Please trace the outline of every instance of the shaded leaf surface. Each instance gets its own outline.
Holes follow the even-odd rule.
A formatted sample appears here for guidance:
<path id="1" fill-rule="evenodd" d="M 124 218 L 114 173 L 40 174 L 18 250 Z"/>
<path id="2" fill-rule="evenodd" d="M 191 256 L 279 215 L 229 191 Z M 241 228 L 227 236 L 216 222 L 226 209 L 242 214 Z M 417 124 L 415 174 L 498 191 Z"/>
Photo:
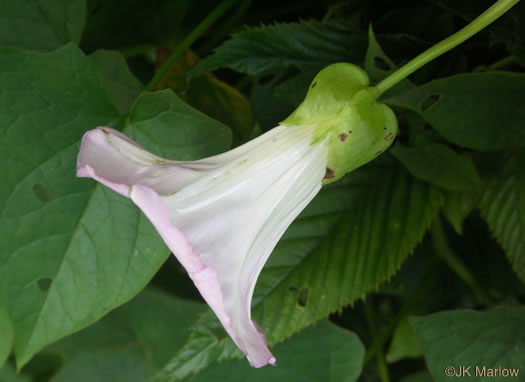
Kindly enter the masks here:
<path id="1" fill-rule="evenodd" d="M 247 381 L 261 382 L 271 380 L 293 382 L 312 382 L 316 381 L 337 382 L 349 382 L 356 381 L 360 374 L 364 357 L 364 348 L 359 339 L 354 333 L 340 328 L 328 322 L 324 321 L 315 326 L 306 329 L 294 336 L 289 340 L 276 346 L 273 351 L 278 360 L 278 367 L 251 368 L 245 360 L 240 360 L 213 365 L 191 380 L 195 382 L 222 381 L 240 382 Z"/>
<path id="2" fill-rule="evenodd" d="M 0 305 L 0 369 L 7 359 L 11 351 L 13 340 L 14 334 L 12 329 L 12 325 L 5 309 Z"/>
<path id="3" fill-rule="evenodd" d="M 65 364 L 58 374 L 53 378 L 53 382 L 102 381 L 145 381 L 148 375 L 161 367 L 170 355 L 177 351 L 185 342 L 189 334 L 188 329 L 207 308 L 204 304 L 171 297 L 154 289 L 147 289 L 134 299 L 108 315 L 96 324 L 49 347 L 45 352 L 59 355 Z"/>
<path id="4" fill-rule="evenodd" d="M 98 50 L 88 57 L 101 74 L 108 85 L 111 93 L 116 102 L 119 111 L 121 115 L 126 115 L 132 107 L 134 101 L 141 92 L 144 87 L 130 72 L 125 59 L 123 55 L 116 51 Z"/>
<path id="5" fill-rule="evenodd" d="M 521 73 L 494 72 L 479 74 L 463 74 L 432 81 L 412 90 L 392 97 L 385 100 L 388 104 L 404 107 L 417 112 L 444 137 L 451 142 L 463 147 L 480 150 L 492 150 L 514 148 L 525 145 L 525 130 L 522 125 L 525 118 L 525 110 L 522 106 L 525 102 L 525 75 Z"/>
<path id="6" fill-rule="evenodd" d="M 58 48 L 70 42 L 79 42 L 84 25 L 86 10 L 86 0 L 41 0 L 39 1 L 1 1 L 0 6 L 0 46 L 18 47 L 43 51 L 50 51 Z"/>
<path id="7" fill-rule="evenodd" d="M 398 143 L 392 147 L 391 152 L 408 170 L 415 177 L 440 187 L 453 191 L 458 191 L 481 188 L 481 181 L 472 160 L 457 153 L 446 145 L 435 143 L 427 143 L 422 145 L 413 147 L 406 147 Z"/>
<path id="8" fill-rule="evenodd" d="M 476 366 L 490 368 L 513 368 L 520 369 L 520 376 L 525 364 L 525 333 L 522 329 L 525 325 L 525 308 L 517 306 L 499 308 L 488 312 L 481 312 L 465 310 L 441 312 L 425 317 L 412 318 L 411 322 L 421 345 L 429 370 L 436 381 L 448 381 L 451 377 L 445 375 L 445 368 L 450 366 L 459 371 L 461 366 L 467 367 L 471 366 L 470 373 L 474 375 Z M 494 376 L 477 379 L 483 381 L 494 380 Z"/>
<path id="9" fill-rule="evenodd" d="M 188 8 L 189 2 L 185 0 L 172 1 L 168 0 L 161 0 L 153 2 L 147 2 L 139 0 L 130 0 L 123 2 L 119 0 L 87 0 L 88 6 L 86 26 L 83 36 L 81 46 L 88 51 L 102 48 L 109 49 L 131 48 L 140 45 L 147 44 L 155 46 L 162 43 L 173 42 L 180 31 L 178 27 Z"/>
<path id="10" fill-rule="evenodd" d="M 482 215 L 487 222 L 493 234 L 504 249 L 514 269 L 522 280 L 525 280 L 525 170 L 523 166 L 525 162 L 525 150 L 519 150 L 514 152 L 510 152 L 495 160 L 493 164 L 493 170 L 486 177 L 486 188 L 481 201 L 481 209 Z"/>

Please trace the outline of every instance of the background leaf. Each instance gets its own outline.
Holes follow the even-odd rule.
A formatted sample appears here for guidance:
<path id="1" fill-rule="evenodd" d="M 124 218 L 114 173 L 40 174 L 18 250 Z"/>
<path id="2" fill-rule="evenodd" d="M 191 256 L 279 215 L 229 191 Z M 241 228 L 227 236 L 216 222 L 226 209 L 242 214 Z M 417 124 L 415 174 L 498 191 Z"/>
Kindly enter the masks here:
<path id="1" fill-rule="evenodd" d="M 453 191 L 473 190 L 481 188 L 481 181 L 475 166 L 470 158 L 460 155 L 446 145 L 435 143 L 426 143 L 419 146 L 411 147 L 406 147 L 398 143 L 393 146 L 390 151 L 407 169 L 413 176 L 437 186 Z"/>
<path id="2" fill-rule="evenodd" d="M 487 222 L 493 234 L 504 249 L 514 269 L 522 280 L 525 280 L 525 172 L 523 166 L 525 162 L 525 150 L 519 150 L 514 152 L 510 152 L 503 156 L 490 157 L 492 171 L 486 173 L 486 188 L 481 201 L 481 209 L 482 215 Z"/>
<path id="3" fill-rule="evenodd" d="M 466 367 L 471 366 L 470 373 L 474 376 L 476 366 L 490 368 L 514 368 L 523 370 L 525 357 L 525 334 L 522 329 L 525 324 L 525 308 L 518 306 L 508 306 L 485 312 L 463 310 L 440 312 L 426 317 L 412 318 L 411 321 L 426 359 L 429 370 L 436 381 L 448 381 L 452 377 L 445 375 L 445 368 L 452 366 L 458 373 L 461 366 Z M 481 381 L 489 381 L 495 379 L 491 376 L 477 379 Z"/>
<path id="4" fill-rule="evenodd" d="M 319 70 L 330 63 L 343 61 L 354 62 L 362 60 L 366 47 L 366 34 L 351 24 L 339 22 L 321 23 L 314 20 L 300 23 L 279 24 L 248 29 L 236 34 L 217 49 L 215 54 L 199 62 L 190 75 L 196 76 L 201 73 L 221 67 L 228 67 L 240 72 L 254 75 L 263 73 L 281 66 L 291 65 L 304 70 L 312 69 Z"/>
<path id="5" fill-rule="evenodd" d="M 251 368 L 245 360 L 241 360 L 213 365 L 208 368 L 191 380 L 195 382 L 222 381 L 240 382 L 245 381 L 261 382 L 271 380 L 293 382 L 312 382 L 316 381 L 337 382 L 349 382 L 356 381 L 360 374 L 364 357 L 364 348 L 359 339 L 354 333 L 340 328 L 326 321 L 304 330 L 287 341 L 276 346 L 273 351 L 278 360 L 278 366 L 259 369 Z M 165 382 L 171 381 L 167 378 Z"/>
<path id="6" fill-rule="evenodd" d="M 142 91 L 144 86 L 137 80 L 129 70 L 124 56 L 118 52 L 105 50 L 98 50 L 89 56 L 90 61 L 95 65 L 108 85 L 111 93 L 117 105 L 119 111 L 121 115 L 126 115 L 130 110 L 135 100 Z"/>
<path id="7" fill-rule="evenodd" d="M 189 333 L 187 329 L 195 322 L 200 314 L 206 310 L 206 305 L 169 296 L 150 287 L 129 302 L 108 315 L 94 325 L 62 340 L 46 349 L 43 353 L 58 355 L 62 360 L 63 366 L 51 381 L 62 382 L 95 381 L 99 382 L 130 381 L 145 381 L 148 375 L 160 368 L 171 354 L 177 351 L 187 339 Z"/>
<path id="8" fill-rule="evenodd" d="M 463 74 L 432 81 L 413 90 L 385 99 L 386 103 L 407 108 L 421 114 L 425 120 L 443 136 L 451 142 L 464 147 L 480 150 L 493 150 L 519 147 L 525 144 L 525 130 L 522 125 L 525 118 L 525 109 L 521 107 L 525 102 L 525 75 L 521 73 L 494 72 L 479 74 Z"/>
<path id="9" fill-rule="evenodd" d="M 69 45 L 56 52 L 46 55 L 11 49 L 0 50 L 0 71 L 6 73 L 1 77 L 0 114 L 1 157 L 0 216 L 0 295 L 12 320 L 15 332 L 15 352 L 19 366 L 23 365 L 44 346 L 95 321 L 110 310 L 131 298 L 143 288 L 167 257 L 169 252 L 150 223 L 130 201 L 90 180 L 75 178 L 75 166 L 80 138 L 86 130 L 102 125 L 120 125 L 119 115 L 110 91 L 97 70 L 76 47 Z M 196 159 L 223 151 L 230 145 L 231 134 L 228 128 L 192 109 L 170 91 L 143 95 L 135 104 L 125 130 L 133 138 L 157 154 L 182 159 Z M 33 109 L 27 113 L 27 105 Z"/>
<path id="10" fill-rule="evenodd" d="M 50 51 L 60 47 L 70 42 L 78 43 L 80 39 L 86 14 L 86 0 L 41 0 L 37 1 L 0 1 L 0 47 L 17 47 L 45 51 Z"/>
<path id="11" fill-rule="evenodd" d="M 14 339 L 14 335 L 11 322 L 4 307 L 0 305 L 0 334 L 1 332 L 0 341 L 0 369 L 1 369 L 8 357 L 11 351 L 12 344 Z"/>
<path id="12" fill-rule="evenodd" d="M 117 0 L 87 0 L 88 5 L 86 25 L 81 44 L 82 48 L 89 52 L 102 48 L 109 49 L 135 48 L 145 44 L 154 46 L 163 43 L 175 41 L 180 31 L 178 27 L 183 19 L 190 3 L 185 0 L 179 0 L 175 2 L 167 0 L 158 0 L 153 3 L 139 0 L 129 0 L 125 2 Z"/>
<path id="13" fill-rule="evenodd" d="M 0 367 L 0 382 L 32 382 L 32 380 L 30 376 L 23 374 L 18 374 L 15 368 L 11 364 L 7 364 L 2 367 Z"/>

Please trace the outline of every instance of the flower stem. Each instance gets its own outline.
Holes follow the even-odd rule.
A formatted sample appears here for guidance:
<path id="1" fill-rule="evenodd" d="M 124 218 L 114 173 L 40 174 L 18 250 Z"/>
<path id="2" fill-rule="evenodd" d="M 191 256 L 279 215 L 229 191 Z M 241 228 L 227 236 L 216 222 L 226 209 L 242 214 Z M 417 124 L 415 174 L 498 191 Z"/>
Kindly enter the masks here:
<path id="1" fill-rule="evenodd" d="M 469 24 L 457 32 L 428 49 L 413 59 L 376 85 L 377 95 L 378 96 L 429 62 L 460 44 L 483 29 L 497 19 L 515 5 L 520 0 L 499 0 Z"/>
<path id="2" fill-rule="evenodd" d="M 174 50 L 165 62 L 161 66 L 147 85 L 144 91 L 153 91 L 168 72 L 173 65 L 192 44 L 214 23 L 231 7 L 239 0 L 225 0 L 211 12 L 207 16 L 202 22 L 198 24 Z"/>
<path id="3" fill-rule="evenodd" d="M 434 222 L 431 231 L 432 240 L 435 252 L 439 255 L 456 274 L 474 293 L 479 302 L 488 307 L 494 306 L 494 302 L 491 297 L 484 289 L 467 266 L 459 259 L 449 246 L 440 218 L 438 217 Z"/>

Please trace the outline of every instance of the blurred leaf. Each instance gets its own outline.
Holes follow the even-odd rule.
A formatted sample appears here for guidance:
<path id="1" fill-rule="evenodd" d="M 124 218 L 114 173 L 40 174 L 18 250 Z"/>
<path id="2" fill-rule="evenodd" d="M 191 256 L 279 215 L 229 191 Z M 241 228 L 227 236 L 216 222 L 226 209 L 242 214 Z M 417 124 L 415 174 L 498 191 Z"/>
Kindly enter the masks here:
<path id="1" fill-rule="evenodd" d="M 116 346 L 106 349 L 100 349 L 95 352 L 83 352 L 79 353 L 66 364 L 59 374 L 52 378 L 50 382 L 90 382 L 94 381 L 101 382 L 145 382 L 147 374 L 147 365 L 139 347 L 135 345 L 128 344 L 123 347 Z"/>
<path id="2" fill-rule="evenodd" d="M 324 321 L 313 327 L 309 327 L 273 349 L 274 353 L 278 360 L 278 367 L 251 368 L 245 360 L 240 360 L 212 365 L 191 380 L 195 382 L 221 381 L 238 382 L 250 381 L 257 382 L 275 381 L 298 382 L 351 382 L 356 381 L 360 374 L 364 357 L 364 348 L 360 340 L 354 333 L 340 328 L 328 322 Z M 167 382 L 173 380 L 167 379 L 162 382 Z"/>
<path id="3" fill-rule="evenodd" d="M 507 153 L 493 162 L 494 171 L 487 175 L 486 188 L 481 201 L 481 209 L 482 215 L 487 222 L 492 232 L 505 251 L 514 269 L 522 280 L 525 281 L 525 170 L 523 166 L 525 162 L 525 150 L 521 150 Z"/>
<path id="4" fill-rule="evenodd" d="M 416 373 L 410 374 L 410 375 L 406 377 L 401 379 L 400 382 L 435 382 L 434 380 L 428 371 L 424 370 Z"/>
<path id="5" fill-rule="evenodd" d="M 308 89 L 318 71 L 314 70 L 307 70 L 275 86 L 274 90 L 274 94 L 276 98 L 285 102 L 294 107 L 297 107 L 305 98 Z"/>
<path id="6" fill-rule="evenodd" d="M 393 334 L 393 336 L 386 355 L 386 360 L 391 363 L 396 362 L 405 358 L 413 358 L 421 356 L 422 354 L 421 350 L 414 332 L 408 321 L 408 315 L 401 319 Z"/>
<path id="7" fill-rule="evenodd" d="M 12 321 L 15 334 L 15 353 L 20 367 L 44 346 L 93 322 L 140 291 L 170 253 L 150 223 L 130 201 L 90 180 L 75 178 L 75 164 L 80 139 L 85 131 L 100 125 L 117 124 L 119 115 L 107 85 L 88 59 L 72 44 L 50 54 L 39 54 L 17 49 L 0 49 L 0 129 L 0 176 L 3 181 L 0 186 L 0 297 Z M 142 95 L 133 106 L 126 133 L 157 154 L 180 159 L 196 159 L 223 151 L 230 145 L 230 132 L 225 126 L 192 109 L 170 92 Z"/>
<path id="8" fill-rule="evenodd" d="M 70 42 L 78 43 L 82 33 L 86 12 L 86 0 L 33 0 L 11 1 L 0 2 L 0 47 L 19 47 L 32 50 L 49 51 L 56 49 Z"/>
<path id="9" fill-rule="evenodd" d="M 0 367 L 0 382 L 33 382 L 31 378 L 27 375 L 23 374 L 18 374 L 15 369 L 11 364 L 7 363 L 2 367 Z"/>
<path id="10" fill-rule="evenodd" d="M 188 341 L 162 369 L 158 373 L 148 380 L 150 382 L 158 382 L 179 381 L 188 376 L 196 373 L 216 362 L 221 362 L 238 358 L 243 358 L 243 362 L 247 363 L 247 360 L 228 335 L 213 312 L 209 311 L 201 316 L 197 322 L 191 329 L 191 333 Z"/>
<path id="11" fill-rule="evenodd" d="M 116 102 L 121 115 L 126 115 L 130 110 L 133 103 L 144 87 L 129 70 L 125 59 L 121 53 L 115 51 L 97 50 L 88 57 L 97 68 L 109 86 L 112 95 Z"/>
<path id="12" fill-rule="evenodd" d="M 82 38 L 81 45 L 84 49 L 90 52 L 100 48 L 111 49 L 134 48 L 141 45 L 152 46 L 175 42 L 177 37 L 181 37 L 179 26 L 190 4 L 187 0 L 172 1 L 168 0 L 158 0 L 154 2 L 150 2 L 139 0 L 128 0 L 124 2 L 117 0 L 87 0 L 88 4 L 86 27 Z"/>
<path id="13" fill-rule="evenodd" d="M 263 83 L 263 78 L 255 78 L 250 97 L 251 99 L 253 116 L 264 132 L 276 126 L 292 113 L 295 107 L 277 97 L 274 91 L 274 85 L 277 81 L 277 78 L 273 78 L 269 83 Z"/>
<path id="14" fill-rule="evenodd" d="M 157 370 L 182 346 L 189 336 L 189 328 L 206 309 L 206 305 L 172 297 L 153 289 L 147 289 L 134 299 L 108 315 L 97 323 L 72 336 L 67 337 L 43 351 L 48 354 L 59 354 L 63 360 L 64 366 L 52 381 L 70 382 L 91 381 L 103 382 L 126 381 L 145 381 L 148 376 Z"/>
<path id="15" fill-rule="evenodd" d="M 246 139 L 252 135 L 255 123 L 252 117 L 251 104 L 245 96 L 235 88 L 220 80 L 210 74 L 206 74 L 193 79 L 189 85 L 186 94 L 186 99 L 189 104 L 199 110 L 231 127 L 242 139 Z"/>
<path id="16" fill-rule="evenodd" d="M 442 212 L 457 233 L 461 235 L 463 232 L 463 225 L 464 221 L 478 204 L 481 198 L 482 190 L 475 190 L 471 189 L 471 190 L 456 192 L 445 192 L 445 203 Z"/>
<path id="17" fill-rule="evenodd" d="M 522 106 L 525 102 L 525 73 L 493 72 L 478 74 L 463 74 L 432 81 L 413 90 L 397 95 L 385 100 L 388 104 L 404 107 L 417 112 L 444 137 L 455 144 L 465 147 L 480 150 L 493 150 L 518 147 L 525 144 L 525 130 L 522 125 L 525 118 L 525 110 Z"/>
<path id="18" fill-rule="evenodd" d="M 447 311 L 437 313 L 424 317 L 413 317 L 411 321 L 424 353 L 429 370 L 436 381 L 449 381 L 451 377 L 445 374 L 446 367 L 451 367 L 459 373 L 461 367 L 471 367 L 470 372 L 473 377 L 476 372 L 476 368 L 497 369 L 511 368 L 523 370 L 525 357 L 525 333 L 522 329 L 525 325 L 525 308 L 521 306 L 508 306 L 485 312 L 480 312 L 467 310 Z M 488 376 L 478 380 L 487 381 L 493 380 L 494 374 Z"/>
<path id="19" fill-rule="evenodd" d="M 400 144 L 395 144 L 390 151 L 408 170 L 412 175 L 419 179 L 423 180 L 439 187 L 454 191 L 478 189 L 481 187 L 481 181 L 472 160 L 455 152 L 447 146 L 439 143 L 426 143 L 419 146 L 413 147 L 406 147 Z"/>
<path id="20" fill-rule="evenodd" d="M 14 337 L 14 335 L 11 322 L 4 307 L 0 305 L 0 368 L 1 369 L 10 354 Z"/>
<path id="21" fill-rule="evenodd" d="M 270 344 L 277 343 L 302 328 L 354 302 L 386 281 L 396 272 L 423 236 L 437 214 L 442 203 L 441 193 L 436 189 L 411 177 L 399 165 L 377 161 L 353 173 L 331 187 L 325 188 L 291 226 L 277 246 L 258 281 L 256 296 L 265 298 L 257 302 L 254 311 L 255 320 L 265 328 Z"/>
<path id="22" fill-rule="evenodd" d="M 236 34 L 217 49 L 213 55 L 201 61 L 191 73 L 192 76 L 221 67 L 228 67 L 237 71 L 253 75 L 264 73 L 280 67 L 292 65 L 302 70 L 319 70 L 330 63 L 339 62 L 360 62 L 366 50 L 366 34 L 356 27 L 349 23 L 337 22 L 322 23 L 312 20 L 299 23 L 277 24 L 255 28 L 251 28 Z"/>

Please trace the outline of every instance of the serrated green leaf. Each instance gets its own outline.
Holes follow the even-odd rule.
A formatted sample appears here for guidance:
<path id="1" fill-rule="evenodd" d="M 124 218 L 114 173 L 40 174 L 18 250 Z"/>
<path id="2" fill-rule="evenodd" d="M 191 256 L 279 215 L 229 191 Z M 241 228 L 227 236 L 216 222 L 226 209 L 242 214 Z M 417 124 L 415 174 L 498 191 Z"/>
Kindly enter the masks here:
<path id="1" fill-rule="evenodd" d="M 1 369 L 2 367 L 10 354 L 14 338 L 14 335 L 11 322 L 4 307 L 0 305 L 0 367 Z"/>
<path id="2" fill-rule="evenodd" d="M 121 115 L 126 115 L 130 110 L 135 100 L 142 91 L 144 87 L 129 70 L 124 56 L 120 53 L 115 51 L 101 50 L 100 49 L 88 56 L 91 61 L 97 68 L 109 86 L 111 92 L 116 102 Z"/>
<path id="3" fill-rule="evenodd" d="M 318 381 L 331 382 L 351 382 L 356 381 L 361 372 L 364 355 L 364 348 L 360 340 L 354 333 L 340 328 L 326 321 L 325 321 L 313 327 L 307 328 L 287 341 L 276 346 L 273 350 L 278 360 L 278 367 L 267 367 L 260 369 L 251 368 L 245 360 L 240 360 L 213 365 L 191 380 L 195 382 L 221 381 L 242 382 L 246 381 L 261 382 L 265 381 L 310 382 Z"/>
<path id="4" fill-rule="evenodd" d="M 525 74 L 505 72 L 492 72 L 476 74 L 463 74 L 432 81 L 414 89 L 391 97 L 385 100 L 386 103 L 410 109 L 421 114 L 425 120 L 444 137 L 455 144 L 468 148 L 480 150 L 492 150 L 514 148 L 525 145 L 525 130 L 522 125 L 525 118 L 525 110 L 522 106 L 525 102 Z"/>
<path id="5" fill-rule="evenodd" d="M 525 161 L 525 149 L 507 153 L 494 162 L 494 171 L 486 176 L 486 188 L 481 201 L 481 210 L 483 218 L 487 221 L 490 229 L 504 250 L 514 269 L 521 279 L 525 282 L 525 171 L 523 165 Z"/>
<path id="6" fill-rule="evenodd" d="M 470 366 L 471 377 L 478 376 L 477 380 L 483 381 L 500 380 L 493 377 L 501 377 L 501 374 L 492 374 L 487 370 L 510 369 L 521 369 L 517 380 L 521 379 L 521 374 L 525 365 L 525 333 L 522 329 L 525 325 L 525 308 L 521 306 L 508 306 L 485 312 L 462 310 L 441 312 L 424 317 L 412 318 L 411 323 L 415 331 L 426 359 L 427 365 L 435 381 L 449 381 L 451 377 L 445 373 L 456 373 L 460 376 L 461 371 Z M 483 367 L 485 376 L 478 373 L 483 372 Z"/>
<path id="7" fill-rule="evenodd" d="M 481 181 L 475 166 L 471 159 L 459 154 L 447 146 L 439 143 L 427 143 L 413 147 L 406 147 L 398 143 L 392 147 L 390 152 L 406 167 L 411 174 L 417 178 L 446 189 L 453 191 L 475 190 L 481 188 Z"/>
<path id="8" fill-rule="evenodd" d="M 49 51 L 56 49 L 70 42 L 78 43 L 82 33 L 86 12 L 86 0 L 41 0 L 39 1 L 1 1 L 0 6 L 0 47 L 19 47 L 32 50 Z"/>
<path id="9" fill-rule="evenodd" d="M 170 355 L 177 351 L 185 342 L 189 334 L 188 328 L 196 321 L 200 313 L 206 310 L 206 305 L 172 297 L 154 289 L 147 289 L 134 299 L 111 313 L 95 324 L 75 334 L 64 339 L 44 350 L 45 354 L 55 354 L 60 356 L 64 365 L 52 380 L 53 382 L 102 381 L 139 381 L 144 382 L 146 378 L 162 366 Z"/>
<path id="10" fill-rule="evenodd" d="M 169 253 L 153 227 L 130 201 L 90 180 L 75 178 L 75 165 L 80 139 L 85 131 L 100 125 L 116 123 L 119 115 L 109 90 L 99 73 L 77 47 L 69 45 L 51 54 L 40 54 L 14 49 L 0 49 L 0 86 L 3 90 L 0 96 L 0 174 L 3 181 L 0 186 L 0 298 L 4 303 L 15 330 L 15 351 L 18 365 L 22 366 L 42 347 L 86 326 L 139 292 L 158 269 Z M 168 91 L 154 94 L 143 94 L 135 104 L 125 130 L 131 137 L 158 154 L 179 159 L 196 159 L 225 150 L 230 143 L 230 132 L 225 126 L 190 108 Z"/>
<path id="11" fill-rule="evenodd" d="M 371 178 L 365 180 L 362 173 L 356 173 L 356 184 L 341 184 L 340 197 L 325 201 L 329 208 L 320 208 L 315 202 L 290 228 L 272 256 L 278 264 L 270 263 L 263 272 L 262 285 L 264 298 L 254 310 L 255 319 L 266 330 L 270 344 L 279 342 L 296 331 L 361 298 L 387 280 L 395 273 L 420 241 L 442 205 L 442 197 L 439 190 L 413 178 L 399 166 L 388 164 L 380 165 L 376 159 L 377 173 Z M 362 192 L 350 205 L 346 204 L 351 197 L 353 188 Z M 290 254 L 279 259 L 280 250 L 284 249 Z M 351 173 L 348 182 L 353 178 Z"/>
<path id="12" fill-rule="evenodd" d="M 366 34 L 350 23 L 330 21 L 324 24 L 313 20 L 299 23 L 278 24 L 248 29 L 233 35 L 233 37 L 218 48 L 213 55 L 203 60 L 189 73 L 193 76 L 222 67 L 228 67 L 241 72 L 254 75 L 264 73 L 278 67 L 291 65 L 304 70 L 319 70 L 330 63 L 339 62 L 360 62 L 366 50 Z"/>

